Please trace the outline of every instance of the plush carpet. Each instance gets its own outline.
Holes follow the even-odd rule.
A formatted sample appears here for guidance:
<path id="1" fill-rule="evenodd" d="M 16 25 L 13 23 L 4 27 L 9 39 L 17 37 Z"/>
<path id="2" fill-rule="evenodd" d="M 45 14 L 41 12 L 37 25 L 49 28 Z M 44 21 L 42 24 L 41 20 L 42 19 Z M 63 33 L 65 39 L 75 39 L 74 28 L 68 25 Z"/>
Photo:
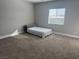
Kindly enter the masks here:
<path id="1" fill-rule="evenodd" d="M 0 59 L 79 59 L 79 40 L 74 38 L 64 37 L 66 36 L 55 35 L 51 35 L 45 38 L 39 38 L 39 37 L 28 34 L 23 35 L 23 34 L 19 35 L 16 36 L 3 39 L 0 40 Z"/>

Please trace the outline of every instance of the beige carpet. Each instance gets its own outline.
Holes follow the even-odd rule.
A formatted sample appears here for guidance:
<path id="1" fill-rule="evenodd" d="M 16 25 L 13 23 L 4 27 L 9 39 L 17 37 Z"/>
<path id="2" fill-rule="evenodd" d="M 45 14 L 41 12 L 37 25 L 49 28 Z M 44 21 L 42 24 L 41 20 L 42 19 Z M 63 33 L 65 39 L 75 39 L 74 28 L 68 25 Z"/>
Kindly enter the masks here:
<path id="1" fill-rule="evenodd" d="M 55 35 L 47 36 L 49 37 L 42 39 L 44 38 L 39 38 L 39 37 L 28 34 L 22 35 L 22 34 L 14 37 L 11 37 L 3 39 L 0 40 L 0 59 L 79 59 L 79 40 L 77 39 L 65 37 L 63 36 Z"/>

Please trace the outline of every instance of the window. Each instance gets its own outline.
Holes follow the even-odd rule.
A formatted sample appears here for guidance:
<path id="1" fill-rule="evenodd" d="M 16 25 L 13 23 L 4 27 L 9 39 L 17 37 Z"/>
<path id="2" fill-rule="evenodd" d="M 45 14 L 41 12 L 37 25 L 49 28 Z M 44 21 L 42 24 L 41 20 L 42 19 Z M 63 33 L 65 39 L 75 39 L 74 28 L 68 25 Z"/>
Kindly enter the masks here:
<path id="1" fill-rule="evenodd" d="M 50 9 L 49 11 L 48 24 L 53 24 L 60 25 L 64 25 L 65 12 L 65 8 L 61 8 L 59 9 Z"/>

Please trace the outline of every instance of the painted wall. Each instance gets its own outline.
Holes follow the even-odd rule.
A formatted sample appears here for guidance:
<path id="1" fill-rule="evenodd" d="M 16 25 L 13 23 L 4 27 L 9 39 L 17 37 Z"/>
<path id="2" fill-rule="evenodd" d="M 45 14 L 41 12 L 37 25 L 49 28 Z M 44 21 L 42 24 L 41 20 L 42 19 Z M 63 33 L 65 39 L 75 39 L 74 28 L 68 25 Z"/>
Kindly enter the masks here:
<path id="1" fill-rule="evenodd" d="M 34 11 L 33 4 L 32 3 L 24 2 L 24 0 L 0 0 L 0 36 L 8 35 L 9 34 L 13 33 L 16 29 L 20 31 L 18 32 L 21 32 L 22 26 L 26 24 L 34 23 Z"/>
<path id="2" fill-rule="evenodd" d="M 36 18 L 35 16 L 36 23 L 37 25 L 45 27 L 49 27 L 54 29 L 54 31 L 61 33 L 63 33 L 73 35 L 77 35 L 78 37 L 79 33 L 79 2 L 78 4 L 79 0 L 62 0 L 58 1 L 60 0 L 53 2 L 43 3 L 35 4 L 35 8 L 36 14 L 35 12 Z M 49 25 L 48 23 L 48 19 L 49 9 L 53 9 L 54 8 L 66 8 L 65 20 L 65 24 L 63 25 Z"/>

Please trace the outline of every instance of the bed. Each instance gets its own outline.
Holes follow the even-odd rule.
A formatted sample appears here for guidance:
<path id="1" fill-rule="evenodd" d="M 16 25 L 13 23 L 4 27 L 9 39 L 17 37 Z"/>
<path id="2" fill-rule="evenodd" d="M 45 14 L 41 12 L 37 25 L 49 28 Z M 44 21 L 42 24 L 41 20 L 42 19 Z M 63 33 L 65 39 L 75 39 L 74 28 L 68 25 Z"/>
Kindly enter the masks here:
<path id="1" fill-rule="evenodd" d="M 41 27 L 29 27 L 31 28 L 27 28 L 27 32 L 41 37 L 44 38 L 49 35 L 53 33 L 52 30 L 52 29 L 45 28 Z"/>

